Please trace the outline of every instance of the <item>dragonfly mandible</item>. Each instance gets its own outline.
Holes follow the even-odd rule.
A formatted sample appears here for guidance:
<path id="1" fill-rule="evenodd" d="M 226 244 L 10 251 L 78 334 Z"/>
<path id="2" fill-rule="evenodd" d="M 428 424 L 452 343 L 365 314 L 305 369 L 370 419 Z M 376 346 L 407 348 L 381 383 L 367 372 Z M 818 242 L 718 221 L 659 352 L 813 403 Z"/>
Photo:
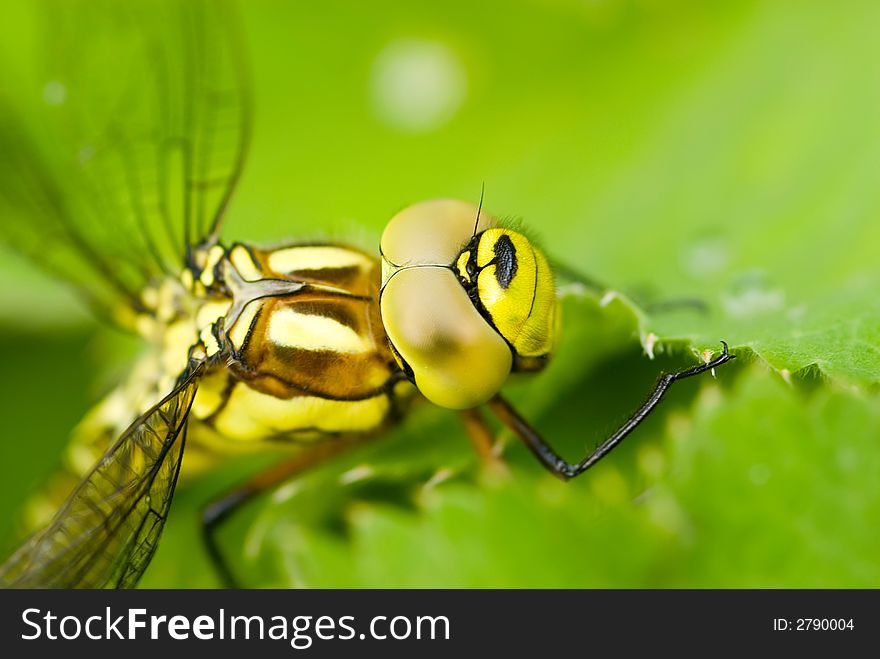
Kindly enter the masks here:
<path id="1" fill-rule="evenodd" d="M 45 124 L 18 112 L 8 98 L 0 106 L 0 187 L 5 241 L 75 287 L 100 317 L 141 336 L 151 348 L 124 382 L 94 408 L 74 433 L 72 456 L 47 495 L 32 505 L 34 532 L 0 568 L 0 583 L 12 587 L 133 587 L 155 553 L 184 460 L 197 463 L 201 451 L 221 452 L 243 445 L 288 442 L 292 457 L 206 509 L 208 547 L 228 581 L 232 579 L 211 532 L 235 507 L 257 493 L 387 430 L 404 417 L 412 400 L 420 397 L 461 414 L 478 450 L 488 456 L 491 433 L 478 409 L 485 407 L 526 444 L 543 466 L 564 479 L 583 474 L 640 424 L 675 381 L 707 372 L 733 358 L 725 346 L 716 358 L 661 377 L 645 403 L 625 423 L 579 463 L 564 461 L 499 392 L 512 372 L 539 372 L 551 357 L 558 332 L 555 276 L 547 257 L 534 242 L 472 203 L 443 198 L 406 207 L 389 221 L 376 254 L 336 242 L 293 242 L 272 248 L 221 241 L 221 229 L 249 151 L 252 117 L 251 84 L 236 10 L 227 2 L 60 3 L 52 7 L 51 76 L 43 91 L 49 106 Z M 118 54 L 130 73 L 122 79 L 102 79 L 100 52 Z M 103 28 L 84 37 L 71 29 L 78 12 L 90 11 Z"/>

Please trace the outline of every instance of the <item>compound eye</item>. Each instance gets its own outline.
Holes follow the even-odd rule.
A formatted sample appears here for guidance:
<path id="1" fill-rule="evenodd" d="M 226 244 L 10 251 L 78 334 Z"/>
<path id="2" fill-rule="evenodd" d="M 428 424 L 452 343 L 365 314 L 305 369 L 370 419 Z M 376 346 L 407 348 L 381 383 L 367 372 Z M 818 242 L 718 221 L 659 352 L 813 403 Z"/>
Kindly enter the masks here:
<path id="1" fill-rule="evenodd" d="M 453 409 L 468 409 L 482 404 L 499 391 L 511 371 L 512 353 L 506 342 L 486 321 L 475 308 L 454 273 L 449 268 L 421 267 L 398 271 L 386 284 L 381 297 L 381 314 L 385 329 L 395 349 L 412 370 L 416 385 L 424 396 L 437 405 Z"/>
<path id="2" fill-rule="evenodd" d="M 384 259 L 391 268 L 409 265 L 451 265 L 458 256 L 462 248 L 474 234 L 475 224 L 477 233 L 495 225 L 494 219 L 485 212 L 480 212 L 480 222 L 476 224 L 478 207 L 460 200 L 442 199 L 422 202 L 409 206 L 395 215 L 386 226 L 381 241 L 381 250 Z"/>

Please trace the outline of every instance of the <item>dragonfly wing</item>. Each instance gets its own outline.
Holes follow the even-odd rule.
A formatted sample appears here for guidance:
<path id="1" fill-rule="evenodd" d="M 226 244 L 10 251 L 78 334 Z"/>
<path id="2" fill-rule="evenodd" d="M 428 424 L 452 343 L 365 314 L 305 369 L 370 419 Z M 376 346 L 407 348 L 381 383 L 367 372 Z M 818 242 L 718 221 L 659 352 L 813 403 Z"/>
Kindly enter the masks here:
<path id="1" fill-rule="evenodd" d="M 238 22 L 230 2 L 203 0 L 44 0 L 43 35 L 32 58 L 16 52 L 18 59 L 42 63 L 38 71 L 6 76 L 0 94 L 0 213 L 0 240 L 63 279 L 77 284 L 99 311 L 114 311 L 121 302 L 141 312 L 140 294 L 145 284 L 161 274 L 179 275 L 191 243 L 216 241 L 225 212 L 242 171 L 250 135 L 250 97 L 247 70 Z"/>
<path id="2" fill-rule="evenodd" d="M 134 587 L 153 556 L 171 503 L 182 460 L 188 416 L 198 385 L 201 366 L 175 388 L 175 390 L 134 422 L 120 437 L 76 488 L 48 525 L 34 535 L 0 567 L 0 585 L 15 588 L 71 588 Z"/>

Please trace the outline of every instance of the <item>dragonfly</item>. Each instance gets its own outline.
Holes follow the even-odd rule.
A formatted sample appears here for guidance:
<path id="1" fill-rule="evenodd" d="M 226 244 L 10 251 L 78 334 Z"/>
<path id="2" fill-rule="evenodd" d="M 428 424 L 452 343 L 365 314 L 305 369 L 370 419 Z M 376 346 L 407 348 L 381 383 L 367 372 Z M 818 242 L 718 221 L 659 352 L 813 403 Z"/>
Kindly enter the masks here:
<path id="1" fill-rule="evenodd" d="M 711 371 L 734 358 L 723 341 L 720 355 L 660 377 L 643 406 L 579 462 L 566 462 L 500 393 L 512 373 L 539 373 L 550 360 L 559 332 L 556 274 L 541 247 L 476 204 L 452 199 L 429 200 L 406 207 L 389 220 L 375 254 L 344 243 L 294 241 L 272 247 L 221 240 L 221 231 L 249 152 L 253 119 L 252 87 L 240 21 L 230 1 L 66 2 L 51 5 L 50 70 L 42 94 L 48 119 L 17 111 L 12 99 L 0 98 L 0 207 L 4 214 L 3 241 L 73 287 L 99 317 L 142 338 L 149 349 L 124 381 L 101 400 L 74 431 L 66 466 L 29 508 L 33 531 L 0 567 L 0 585 L 16 588 L 134 588 L 155 554 L 184 462 L 188 471 L 245 447 L 288 446 L 291 455 L 207 506 L 203 517 L 205 544 L 225 583 L 237 583 L 217 543 L 216 530 L 244 501 L 383 433 L 404 418 L 418 398 L 459 413 L 481 458 L 492 456 L 493 434 L 483 412 L 487 410 L 527 446 L 541 465 L 564 480 L 583 474 L 609 453 L 648 416 L 675 382 Z M 102 76 L 106 53 L 112 52 L 125 76 Z M 75 28 L 86 12 L 98 27 L 85 34 Z"/>

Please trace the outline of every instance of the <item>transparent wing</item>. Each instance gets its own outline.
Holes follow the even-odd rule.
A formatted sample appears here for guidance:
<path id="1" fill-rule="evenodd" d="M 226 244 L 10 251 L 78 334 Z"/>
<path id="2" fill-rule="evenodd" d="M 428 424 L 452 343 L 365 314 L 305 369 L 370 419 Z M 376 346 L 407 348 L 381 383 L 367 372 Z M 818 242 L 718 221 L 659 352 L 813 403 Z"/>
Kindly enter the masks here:
<path id="1" fill-rule="evenodd" d="M 163 273 L 179 274 L 191 243 L 216 241 L 225 212 L 240 177 L 250 137 L 250 94 L 238 19 L 229 1 L 217 0 L 43 0 L 39 33 L 44 36 L 34 48 L 35 69 L 5 82 L 0 95 L 0 187 L 0 240 L 29 255 L 41 266 L 78 285 L 99 308 L 110 309 L 121 299 L 137 310 L 143 284 Z"/>
<path id="2" fill-rule="evenodd" d="M 182 382 L 173 392 L 137 420 L 117 441 L 76 488 L 46 528 L 32 536 L 0 567 L 0 586 L 16 588 L 71 588 L 134 587 L 153 556 L 171 503 L 183 455 L 188 414 L 196 392 L 201 368 Z"/>

